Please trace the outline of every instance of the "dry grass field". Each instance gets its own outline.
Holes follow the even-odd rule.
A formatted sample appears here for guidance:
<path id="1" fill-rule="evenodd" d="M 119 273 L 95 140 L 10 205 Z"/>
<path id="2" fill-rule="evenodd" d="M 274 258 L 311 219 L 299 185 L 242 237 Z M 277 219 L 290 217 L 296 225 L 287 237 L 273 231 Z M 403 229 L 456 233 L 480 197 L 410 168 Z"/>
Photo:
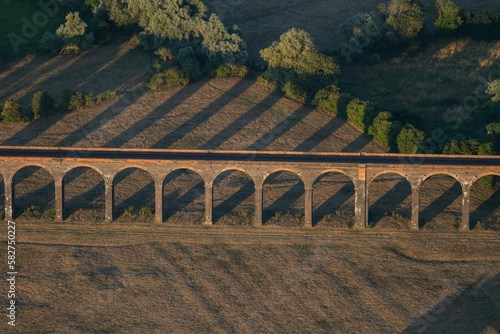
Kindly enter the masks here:
<path id="1" fill-rule="evenodd" d="M 500 241 L 497 235 L 489 233 L 398 233 L 310 231 L 285 229 L 183 228 L 156 226 L 129 226 L 116 223 L 109 225 L 83 224 L 17 224 L 18 308 L 16 332 L 31 333 L 307 333 L 478 333 L 489 325 L 500 330 L 498 312 L 500 308 L 499 289 Z M 0 286 L 5 290 L 5 280 Z"/>
<path id="2" fill-rule="evenodd" d="M 257 229 L 250 227 L 254 213 L 254 188 L 248 177 L 236 171 L 223 174 L 214 184 L 214 227 L 203 227 L 204 189 L 201 177 L 183 170 L 169 175 L 164 184 L 164 224 L 153 225 L 149 210 L 154 207 L 154 186 L 150 177 L 139 170 L 124 170 L 115 180 L 115 223 L 104 224 L 104 183 L 98 174 L 88 169 L 72 170 L 65 181 L 65 224 L 52 224 L 49 214 L 54 205 L 54 185 L 51 175 L 38 168 L 26 168 L 15 177 L 18 269 L 18 333 L 470 333 L 478 333 L 490 325 L 500 331 L 500 239 L 497 232 L 479 230 L 484 226 L 500 231 L 500 191 L 487 190 L 476 183 L 471 192 L 471 223 L 476 229 L 467 234 L 455 231 L 461 216 L 461 186 L 445 175 L 433 177 L 421 187 L 421 232 L 407 232 L 411 208 L 411 190 L 405 180 L 392 174 L 379 177 L 370 187 L 370 228 L 365 231 L 348 229 L 354 215 L 354 185 L 340 174 L 326 174 L 314 187 L 314 229 L 300 229 L 303 220 L 304 190 L 299 178 L 289 173 L 272 174 L 264 186 L 264 227 Z M 33 93 L 43 89 L 58 99 L 66 87 L 98 94 L 110 89 L 119 93 L 117 102 L 70 113 L 58 113 L 23 125 L 0 124 L 0 145 L 29 145 L 91 147 L 134 147 L 359 152 L 383 152 L 382 148 L 345 122 L 291 100 L 258 84 L 253 78 L 216 79 L 160 92 L 149 91 L 143 83 L 152 59 L 137 46 L 120 39 L 77 56 L 31 57 L 0 66 L 0 101 L 15 97 L 27 111 Z M 478 76 L 498 69 L 498 44 L 465 42 L 431 44 L 416 57 L 402 56 L 389 64 L 361 65 L 342 65 L 339 81 L 355 95 L 379 102 L 395 111 L 411 109 L 432 119 L 437 107 L 473 93 L 481 81 Z M 321 50 L 334 52 L 338 45 L 337 26 L 357 12 L 373 10 L 379 1 L 230 1 L 209 0 L 209 7 L 217 12 L 226 24 L 238 24 L 253 56 L 292 26 L 308 30 Z M 500 8 L 495 1 L 456 1 L 465 9 Z M 401 85 L 398 78 L 417 74 L 416 85 Z M 40 213 L 22 214 L 31 204 L 40 207 Z M 423 85 L 427 79 L 439 83 L 440 89 Z M 5 242 L 6 234 L 1 232 L 0 242 Z M 0 324 L 0 333 L 6 328 L 5 321 Z M 453 92 L 444 89 L 453 84 Z M 478 62 L 465 63 L 472 57 Z M 5 280 L 0 288 L 6 290 Z"/>

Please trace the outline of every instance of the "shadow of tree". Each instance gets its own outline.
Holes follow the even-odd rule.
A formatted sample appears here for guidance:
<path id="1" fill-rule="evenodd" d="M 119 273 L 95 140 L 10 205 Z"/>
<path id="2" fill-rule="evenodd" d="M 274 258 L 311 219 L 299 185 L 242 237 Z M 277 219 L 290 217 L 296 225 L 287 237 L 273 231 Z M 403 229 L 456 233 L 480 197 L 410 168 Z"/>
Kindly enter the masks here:
<path id="1" fill-rule="evenodd" d="M 199 149 L 215 149 L 221 146 L 225 142 L 235 135 L 245 127 L 253 121 L 257 119 L 273 106 L 280 100 L 280 95 L 270 92 L 268 96 L 263 100 L 247 111 L 247 112 L 240 116 L 230 124 L 220 131 L 204 144 Z"/>
<path id="2" fill-rule="evenodd" d="M 232 189 L 237 188 L 237 190 L 232 192 L 230 196 L 224 198 L 218 205 L 214 207 L 213 214 L 213 220 L 216 224 L 221 218 L 237 211 L 241 214 L 243 214 L 247 217 L 254 212 L 254 205 L 253 201 L 251 202 L 252 208 L 252 212 L 247 212 L 243 213 L 243 203 L 250 201 L 250 198 L 253 197 L 255 191 L 253 182 L 249 176 L 241 172 L 232 170 L 223 173 L 218 176 L 214 183 L 214 200 L 216 200 L 215 193 L 227 193 L 227 189 Z"/>
<path id="3" fill-rule="evenodd" d="M 89 168 L 81 167 L 72 170 L 65 175 L 64 182 L 64 196 L 65 200 L 64 211 L 64 219 L 70 217 L 79 210 L 100 211 L 104 217 L 105 209 L 104 197 L 105 191 L 104 181 L 101 176 L 95 171 Z M 81 191 L 80 184 L 84 184 L 86 189 L 84 192 Z M 88 185 L 91 179 L 95 184 L 89 188 Z M 74 193 L 74 195 L 69 199 L 69 193 Z M 76 181 L 74 185 L 72 181 Z"/>
<path id="4" fill-rule="evenodd" d="M 411 218 L 411 201 L 407 201 L 411 195 L 411 187 L 407 180 L 401 177 L 397 177 L 399 180 L 394 186 L 384 193 L 384 195 L 379 198 L 369 206 L 369 222 L 375 227 L 385 215 L 387 213 L 389 214 L 393 212 L 407 218 Z M 387 189 L 383 184 L 379 184 L 377 188 Z M 404 202 L 408 202 L 406 206 L 402 207 L 401 206 Z M 371 186 L 376 186 L 373 182 Z M 374 180 L 375 183 L 378 180 Z M 371 192 L 369 192 L 370 196 Z"/>
<path id="5" fill-rule="evenodd" d="M 162 138 L 151 147 L 156 148 L 166 148 L 170 147 L 200 126 L 208 119 L 214 115 L 225 106 L 235 99 L 250 87 L 254 81 L 243 78 L 226 92 L 224 94 L 213 101 L 195 115 Z"/>
<path id="6" fill-rule="evenodd" d="M 500 296 L 500 274 L 488 280 L 480 279 L 456 295 L 444 299 L 423 316 L 416 320 L 402 332 L 410 334 L 453 333 L 479 333 L 488 326 L 492 326 L 493 328 L 500 329 Z"/>
<path id="7" fill-rule="evenodd" d="M 462 189 L 459 183 L 455 182 L 452 187 L 448 189 L 436 199 L 420 212 L 420 218 L 419 227 L 422 228 L 426 222 L 432 221 L 438 217 L 441 214 L 453 203 L 460 197 L 462 193 Z M 457 217 L 460 213 L 456 213 Z"/>
<path id="8" fill-rule="evenodd" d="M 163 216 L 165 221 L 167 221 L 178 213 L 189 209 L 191 213 L 199 216 L 204 214 L 204 207 L 197 211 L 196 203 L 204 198 L 205 188 L 205 184 L 201 177 L 193 172 L 181 169 L 171 173 L 165 178 L 164 183 L 163 210 Z M 185 221 L 184 223 L 194 223 Z M 182 187 L 177 186 L 182 184 Z"/>

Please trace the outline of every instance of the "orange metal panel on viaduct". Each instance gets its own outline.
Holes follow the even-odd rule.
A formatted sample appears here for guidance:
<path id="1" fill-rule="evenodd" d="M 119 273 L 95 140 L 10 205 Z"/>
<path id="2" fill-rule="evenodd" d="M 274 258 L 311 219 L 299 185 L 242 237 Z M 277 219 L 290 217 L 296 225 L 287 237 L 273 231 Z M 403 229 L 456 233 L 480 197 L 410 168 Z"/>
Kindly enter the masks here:
<path id="1" fill-rule="evenodd" d="M 413 229 L 419 229 L 419 189 L 423 182 L 433 175 L 441 174 L 450 175 L 462 185 L 462 216 L 461 229 L 469 230 L 470 190 L 475 181 L 486 175 L 500 175 L 500 157 L 454 156 L 445 156 L 446 162 L 432 163 L 433 159 L 440 160 L 443 156 L 347 153 L 258 152 L 178 150 L 48 148 L 36 147 L 0 147 L 0 171 L 5 183 L 5 207 L 7 219 L 12 219 L 14 214 L 14 176 L 21 169 L 28 166 L 37 166 L 48 171 L 54 177 L 55 187 L 56 221 L 60 222 L 64 221 L 64 179 L 66 174 L 74 168 L 87 167 L 97 171 L 103 178 L 105 185 L 105 220 L 113 221 L 114 178 L 121 171 L 131 168 L 141 169 L 150 174 L 155 183 L 155 223 L 163 222 L 163 182 L 168 174 L 180 169 L 188 169 L 200 175 L 205 184 L 205 224 L 212 225 L 213 197 L 213 183 L 218 175 L 228 170 L 237 170 L 247 174 L 253 180 L 255 192 L 255 226 L 262 226 L 263 198 L 263 186 L 267 177 L 277 171 L 288 171 L 294 173 L 302 180 L 305 190 L 305 227 L 313 227 L 313 184 L 323 174 L 333 172 L 344 174 L 351 179 L 355 187 L 355 227 L 362 228 L 368 226 L 368 193 L 370 183 L 381 174 L 391 173 L 399 175 L 406 179 L 411 186 L 412 192 L 412 210 L 411 225 Z M 231 156 L 237 154 L 238 158 L 233 160 Z M 157 158 L 159 154 L 165 154 L 162 158 Z M 211 160 L 212 155 L 219 158 Z"/>

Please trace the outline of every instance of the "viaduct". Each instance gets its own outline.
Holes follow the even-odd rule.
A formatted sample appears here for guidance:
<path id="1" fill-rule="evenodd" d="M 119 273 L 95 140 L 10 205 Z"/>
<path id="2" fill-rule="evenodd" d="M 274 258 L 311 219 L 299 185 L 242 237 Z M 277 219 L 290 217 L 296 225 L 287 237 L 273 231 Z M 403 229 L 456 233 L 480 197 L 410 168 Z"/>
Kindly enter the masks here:
<path id="1" fill-rule="evenodd" d="M 360 228 L 366 227 L 368 223 L 368 193 L 370 183 L 380 175 L 389 173 L 399 175 L 408 181 L 412 191 L 412 206 L 411 229 L 419 229 L 419 190 L 424 181 L 434 175 L 442 174 L 450 176 L 459 182 L 462 188 L 462 211 L 461 230 L 469 230 L 470 191 L 473 184 L 482 177 L 490 175 L 500 176 L 500 156 L 464 156 L 337 153 L 228 151 L 126 149 L 98 149 L 35 147 L 0 147 L 0 172 L 5 184 L 5 211 L 6 219 L 12 219 L 14 214 L 14 177 L 17 172 L 28 166 L 36 166 L 44 169 L 52 175 L 55 185 L 56 222 L 64 221 L 64 180 L 67 173 L 75 168 L 84 167 L 93 169 L 102 176 L 105 186 L 105 221 L 113 221 L 114 179 L 119 172 L 131 168 L 141 169 L 150 174 L 155 184 L 155 223 L 163 223 L 163 182 L 167 175 L 175 170 L 186 169 L 195 172 L 205 181 L 205 224 L 212 225 L 213 199 L 213 183 L 219 174 L 232 170 L 240 171 L 248 175 L 254 183 L 255 211 L 254 226 L 262 226 L 263 198 L 263 185 L 268 176 L 279 171 L 292 172 L 302 180 L 305 190 L 305 227 L 313 227 L 313 185 L 320 176 L 327 173 L 339 173 L 345 175 L 353 182 L 355 190 L 355 227 Z"/>

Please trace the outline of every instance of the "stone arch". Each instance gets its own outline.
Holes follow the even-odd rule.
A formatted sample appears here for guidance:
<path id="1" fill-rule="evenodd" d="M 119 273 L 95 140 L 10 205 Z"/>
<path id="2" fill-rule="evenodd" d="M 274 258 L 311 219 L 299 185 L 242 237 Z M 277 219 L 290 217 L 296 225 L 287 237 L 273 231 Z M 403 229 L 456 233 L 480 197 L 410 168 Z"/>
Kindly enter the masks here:
<path id="1" fill-rule="evenodd" d="M 500 177 L 500 173 L 483 173 L 472 183 L 470 190 L 470 224 L 469 222 L 470 229 L 475 229 L 500 230 L 500 186 L 493 178 L 488 180 L 488 177 Z"/>
<path id="2" fill-rule="evenodd" d="M 27 163 L 18 167 L 12 176 L 14 212 L 14 218 L 21 217 L 28 219 L 54 219 L 55 213 L 55 180 L 53 171 L 45 165 L 36 163 Z"/>
<path id="3" fill-rule="evenodd" d="M 371 183 L 378 178 L 384 175 L 391 174 L 397 175 L 406 180 L 410 185 L 411 187 L 412 182 L 408 175 L 398 171 L 392 170 L 386 170 L 388 171 L 377 172 L 379 173 L 374 174 L 372 178 L 369 181 L 367 185 L 369 188 L 371 184 Z"/>
<path id="4" fill-rule="evenodd" d="M 112 176 L 113 180 L 114 180 L 116 176 L 122 172 L 127 170 L 130 169 L 135 169 L 143 171 L 147 173 L 153 180 L 155 179 L 155 175 L 149 170 L 143 166 L 133 164 L 135 165 L 126 165 L 124 166 L 119 168 Z"/>
<path id="5" fill-rule="evenodd" d="M 263 224 L 273 224 L 289 226 L 299 226 L 303 225 L 305 213 L 305 188 L 306 184 L 301 176 L 297 171 L 284 168 L 278 168 L 265 175 L 263 186 Z"/>
<path id="6" fill-rule="evenodd" d="M 206 177 L 190 166 L 180 166 L 169 171 L 162 180 L 163 190 L 163 214 L 164 220 L 171 224 L 182 225 L 190 225 L 203 223 L 205 219 L 205 182 L 213 180 L 206 180 Z"/>
<path id="7" fill-rule="evenodd" d="M 352 227 L 354 223 L 355 207 L 355 182 L 348 174 L 341 170 L 335 169 L 329 169 L 321 173 L 313 182 L 313 226 L 327 226 L 343 228 Z"/>
<path id="8" fill-rule="evenodd" d="M 252 225 L 252 217 L 255 215 L 255 183 L 250 174 L 243 169 L 239 168 L 226 168 L 216 174 L 213 180 L 213 221 L 215 224 L 234 225 Z"/>
<path id="9" fill-rule="evenodd" d="M 461 181 L 458 175 L 452 173 L 440 171 L 435 171 L 437 172 L 426 173 L 422 179 L 421 184 L 422 185 L 429 179 L 435 176 L 448 176 L 452 178 L 461 185 Z"/>
<path id="10" fill-rule="evenodd" d="M 293 174 L 300 179 L 305 186 L 306 182 L 300 172 L 300 170 L 298 170 L 287 168 L 276 168 L 272 170 L 267 172 L 266 172 L 263 178 L 262 183 L 263 184 L 265 183 L 269 176 L 273 175 L 273 174 L 285 172 Z"/>
<path id="11" fill-rule="evenodd" d="M 321 171 L 313 181 L 312 184 L 314 185 L 317 181 L 319 179 L 325 174 L 334 173 L 340 174 L 346 176 L 351 182 L 355 183 L 355 181 L 351 175 L 342 169 L 330 168 L 331 169 L 326 169 Z"/>
<path id="12" fill-rule="evenodd" d="M 240 172 L 248 176 L 252 181 L 252 182 L 254 185 L 255 186 L 256 181 L 248 171 L 243 168 L 242 168 L 234 166 L 232 167 L 230 167 L 224 168 L 220 170 L 214 175 L 213 180 L 214 181 L 222 174 L 226 172 L 233 171 Z"/>
<path id="13" fill-rule="evenodd" d="M 67 174 L 72 171 L 79 168 L 83 168 L 90 169 L 94 171 L 98 174 L 100 175 L 103 180 L 105 179 L 104 174 L 105 176 L 105 173 L 97 167 L 93 165 L 89 164 L 77 164 L 79 165 L 74 165 L 70 168 L 65 171 L 62 176 L 64 178 L 66 175 Z"/>
<path id="14" fill-rule="evenodd" d="M 409 229 L 411 224 L 412 204 L 412 186 L 411 182 L 405 174 L 393 171 L 383 171 L 375 175 L 370 181 L 367 186 L 369 218 L 369 226 L 380 228 L 403 229 Z"/>
<path id="15" fill-rule="evenodd" d="M 155 198 L 155 179 L 153 174 L 144 167 L 132 165 L 127 165 L 117 171 L 113 177 L 114 214 L 118 220 L 137 222 L 154 222 Z"/>
<path id="16" fill-rule="evenodd" d="M 456 230 L 460 225 L 462 218 L 462 197 L 463 191 L 462 184 L 455 174 L 441 171 L 437 171 L 426 175 L 419 187 L 419 227 L 432 230 Z"/>
<path id="17" fill-rule="evenodd" d="M 73 166 L 63 174 L 63 194 L 64 206 L 63 219 L 67 217 L 71 220 L 78 221 L 99 222 L 104 220 L 105 210 L 105 178 L 102 172 L 94 166 L 85 164 Z"/>

